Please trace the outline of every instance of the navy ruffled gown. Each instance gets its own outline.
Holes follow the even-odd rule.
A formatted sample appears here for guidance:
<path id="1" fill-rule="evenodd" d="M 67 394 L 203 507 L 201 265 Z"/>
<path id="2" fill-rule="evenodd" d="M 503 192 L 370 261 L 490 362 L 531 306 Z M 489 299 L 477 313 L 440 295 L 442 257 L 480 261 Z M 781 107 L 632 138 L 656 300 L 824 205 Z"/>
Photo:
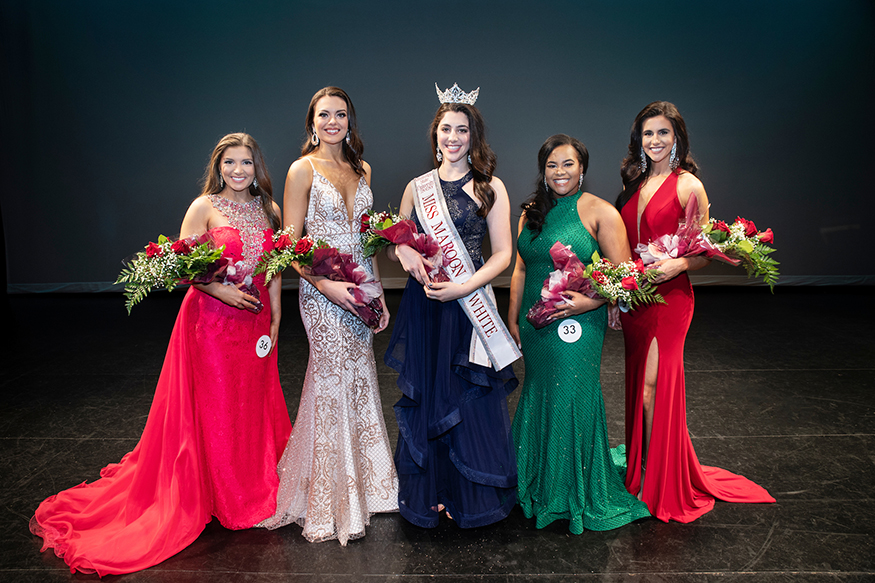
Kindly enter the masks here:
<path id="1" fill-rule="evenodd" d="M 399 477 L 399 508 L 402 515 L 413 524 L 428 528 L 438 525 L 438 504 L 443 504 L 460 527 L 469 528 L 490 524 L 505 518 L 516 503 L 517 470 L 506 397 L 519 384 L 510 365 L 500 371 L 470 363 L 467 359 L 473 328 L 457 301 L 444 303 L 427 299 L 420 284 L 410 277 L 401 302 L 384 362 L 399 373 L 398 384 L 404 395 L 394 407 L 400 432 L 395 461 Z M 449 213 L 475 265 L 482 266 L 481 247 L 487 228 L 485 218 L 477 216 L 477 203 L 461 189 L 471 178 L 470 173 L 458 181 L 441 182 Z M 423 230 L 413 213 L 418 229 Z"/>

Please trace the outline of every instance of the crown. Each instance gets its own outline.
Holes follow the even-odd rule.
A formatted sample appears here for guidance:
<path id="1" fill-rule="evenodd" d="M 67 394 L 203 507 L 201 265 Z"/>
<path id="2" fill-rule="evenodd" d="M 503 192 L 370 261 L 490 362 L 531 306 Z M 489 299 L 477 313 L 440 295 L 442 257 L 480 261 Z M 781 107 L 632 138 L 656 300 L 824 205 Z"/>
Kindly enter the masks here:
<path id="1" fill-rule="evenodd" d="M 458 84 L 454 84 L 453 87 L 443 92 L 439 88 L 436 82 L 435 86 L 438 97 L 441 104 L 450 103 L 461 103 L 470 105 L 474 105 L 479 95 L 479 87 L 470 93 L 466 93 L 459 88 Z"/>

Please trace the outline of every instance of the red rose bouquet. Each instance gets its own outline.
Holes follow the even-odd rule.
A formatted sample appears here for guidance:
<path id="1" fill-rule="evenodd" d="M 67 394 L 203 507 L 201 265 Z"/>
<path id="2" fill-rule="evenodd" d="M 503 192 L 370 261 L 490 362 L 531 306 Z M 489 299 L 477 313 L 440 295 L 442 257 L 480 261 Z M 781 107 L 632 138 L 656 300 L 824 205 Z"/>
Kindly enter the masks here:
<path id="1" fill-rule="evenodd" d="M 765 244 L 774 242 L 774 235 L 770 228 L 760 233 L 752 221 L 739 217 L 729 226 L 723 221 L 711 218 L 709 224 L 703 227 L 699 223 L 698 201 L 695 196 L 691 196 L 686 209 L 685 221 L 679 224 L 677 231 L 672 235 L 664 235 L 646 244 L 639 243 L 635 250 L 646 266 L 664 259 L 686 257 L 704 254 L 709 258 L 717 259 L 734 266 L 742 264 L 749 277 L 762 277 L 772 290 L 779 276 L 778 267 L 779 263 L 768 256 L 776 250 Z"/>
<path id="2" fill-rule="evenodd" d="M 440 246 L 433 237 L 417 231 L 415 222 L 396 214 L 370 210 L 361 217 L 361 230 L 364 256 L 369 257 L 392 244 L 399 245 L 408 245 L 419 253 L 435 267 L 428 274 L 431 281 L 436 282 L 445 282 L 450 280 L 443 269 L 445 264 L 444 257 Z"/>
<path id="3" fill-rule="evenodd" d="M 382 285 L 361 266 L 352 260 L 352 256 L 327 245 L 324 241 L 319 240 L 314 242 L 309 236 L 305 236 L 296 243 L 295 250 L 299 255 L 298 263 L 308 266 L 311 274 L 324 276 L 335 281 L 354 283 L 357 287 L 349 291 L 356 301 L 365 305 L 356 308 L 357 314 L 372 329 L 378 325 L 383 312 L 383 308 L 379 298 L 382 293 Z"/>
<path id="4" fill-rule="evenodd" d="M 585 266 L 569 248 L 558 241 L 549 250 L 555 269 L 544 282 L 540 298 L 528 312 L 526 318 L 537 330 L 552 322 L 551 317 L 556 312 L 556 305 L 560 303 L 569 303 L 566 292 L 571 291 L 578 292 L 592 298 L 603 298 L 611 302 L 618 301 L 622 309 L 627 310 L 641 304 L 664 303 L 662 296 L 655 293 L 650 280 L 654 275 L 648 273 L 641 262 L 628 261 L 616 266 L 606 259 L 602 259 L 596 251 L 592 256 L 593 264 Z"/>
<path id="5" fill-rule="evenodd" d="M 115 283 L 124 283 L 125 306 L 130 315 L 132 307 L 144 299 L 153 288 L 164 287 L 170 292 L 177 284 L 200 283 L 208 283 L 225 274 L 229 267 L 230 261 L 221 256 L 225 245 L 218 247 L 208 234 L 173 241 L 160 234 L 157 243 L 151 242 L 126 263 Z"/>
<path id="6" fill-rule="evenodd" d="M 350 291 L 356 301 L 366 305 L 357 307 L 357 314 L 372 329 L 378 325 L 383 312 L 382 304 L 379 298 L 382 294 L 382 286 L 360 265 L 353 261 L 350 254 L 340 253 L 337 248 L 330 247 L 324 240 L 315 240 L 308 235 L 301 238 L 296 241 L 292 241 L 293 228 L 289 227 L 274 236 L 274 248 L 264 253 L 255 273 L 265 272 L 271 277 L 296 261 L 301 265 L 309 267 L 311 274 L 324 276 L 331 280 L 352 283 L 358 286 Z"/>
<path id="7" fill-rule="evenodd" d="M 255 274 L 265 273 L 265 283 L 269 282 L 273 276 L 287 268 L 290 264 L 298 259 L 299 255 L 295 250 L 296 242 L 293 238 L 294 234 L 294 226 L 289 226 L 273 235 L 272 239 L 273 245 L 272 249 L 264 251 L 255 269 Z"/>

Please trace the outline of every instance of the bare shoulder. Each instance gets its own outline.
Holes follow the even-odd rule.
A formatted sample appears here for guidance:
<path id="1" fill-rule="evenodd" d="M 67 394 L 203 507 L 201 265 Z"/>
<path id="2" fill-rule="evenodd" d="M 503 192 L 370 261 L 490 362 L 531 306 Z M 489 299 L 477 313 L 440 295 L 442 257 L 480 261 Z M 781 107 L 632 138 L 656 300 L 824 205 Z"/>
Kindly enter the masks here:
<path id="1" fill-rule="evenodd" d="M 312 176 L 313 168 L 310 161 L 305 157 L 301 157 L 294 161 L 290 166 L 288 172 L 288 177 L 291 178 L 293 177 L 298 178 L 302 176 Z"/>
<path id="2" fill-rule="evenodd" d="M 212 203 L 207 195 L 202 195 L 195 198 L 191 203 L 187 212 L 192 214 L 193 216 L 197 216 L 211 212 L 213 208 Z"/>
<path id="3" fill-rule="evenodd" d="M 619 217 L 619 213 L 614 206 L 605 200 L 589 192 L 583 192 L 578 204 L 580 210 L 588 212 L 593 214 L 599 218 L 610 218 Z"/>
<path id="4" fill-rule="evenodd" d="M 521 212 L 521 214 L 518 226 L 518 232 L 521 232 L 527 223 L 527 218 L 525 210 Z"/>
<path id="5" fill-rule="evenodd" d="M 693 190 L 700 192 L 704 191 L 703 183 L 694 175 L 688 172 L 680 172 L 678 179 L 678 189 Z"/>
<path id="6" fill-rule="evenodd" d="M 493 176 L 490 182 L 490 186 L 494 188 L 498 187 L 502 189 L 506 190 L 505 186 L 502 180 L 496 176 Z"/>
<path id="7" fill-rule="evenodd" d="M 703 183 L 695 176 L 688 172 L 681 172 L 678 178 L 677 187 L 677 194 L 681 205 L 685 208 L 689 199 L 690 195 L 695 195 L 701 204 L 707 203 L 707 198 Z"/>
<path id="8" fill-rule="evenodd" d="M 200 234 L 206 232 L 210 227 L 210 220 L 213 215 L 214 210 L 212 204 L 208 196 L 202 195 L 194 199 L 191 203 L 185 214 L 180 230 L 180 237 L 183 238 L 196 234 Z"/>
<path id="9" fill-rule="evenodd" d="M 501 179 L 496 176 L 493 176 L 490 182 L 490 185 L 493 189 L 497 196 L 501 195 L 501 196 L 506 198 L 508 196 L 506 187 Z"/>
<path id="10" fill-rule="evenodd" d="M 285 196 L 292 192 L 309 192 L 313 179 L 313 168 L 308 160 L 304 157 L 296 160 L 291 164 L 287 174 L 285 189 Z"/>

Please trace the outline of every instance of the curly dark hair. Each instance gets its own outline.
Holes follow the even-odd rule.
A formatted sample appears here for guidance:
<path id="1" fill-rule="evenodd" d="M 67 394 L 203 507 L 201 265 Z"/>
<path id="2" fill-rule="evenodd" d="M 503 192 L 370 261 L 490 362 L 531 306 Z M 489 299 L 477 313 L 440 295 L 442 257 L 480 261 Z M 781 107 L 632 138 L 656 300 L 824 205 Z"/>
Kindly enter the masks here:
<path id="1" fill-rule="evenodd" d="M 478 109 L 471 105 L 459 103 L 445 103 L 438 108 L 429 131 L 434 156 L 436 161 L 437 150 L 437 130 L 444 115 L 449 112 L 456 112 L 465 114 L 469 123 L 470 138 L 469 145 L 470 164 L 474 185 L 474 192 L 476 199 L 481 203 L 477 214 L 485 218 L 495 202 L 495 194 L 490 184 L 497 164 L 497 159 L 486 140 L 485 133 L 485 123 Z"/>

